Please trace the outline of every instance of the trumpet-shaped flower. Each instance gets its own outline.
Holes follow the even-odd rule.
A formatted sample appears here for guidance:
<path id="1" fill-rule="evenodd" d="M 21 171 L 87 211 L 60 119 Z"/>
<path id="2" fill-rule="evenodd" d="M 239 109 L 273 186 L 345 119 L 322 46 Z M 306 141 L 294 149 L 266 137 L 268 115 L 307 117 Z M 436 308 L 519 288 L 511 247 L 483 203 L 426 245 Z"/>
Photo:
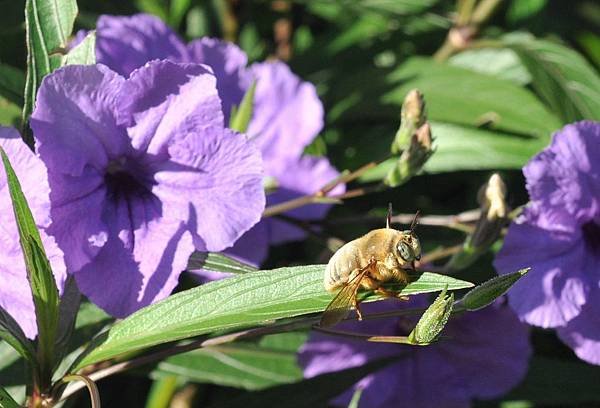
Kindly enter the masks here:
<path id="1" fill-rule="evenodd" d="M 245 136 L 226 129 L 215 77 L 206 67 L 195 64 L 179 64 L 167 61 L 153 61 L 133 71 L 127 79 L 103 65 L 65 67 L 46 77 L 40 88 L 31 121 L 38 151 L 48 170 L 52 222 L 47 229 L 64 253 L 68 270 L 74 274 L 80 290 L 94 302 L 115 316 L 124 316 L 171 293 L 193 250 L 220 251 L 230 246 L 259 220 L 265 204 L 260 153 Z"/>
<path id="2" fill-rule="evenodd" d="M 19 236 L 16 222 L 14 216 L 5 173 L 3 168 L 0 172 L 0 282 L 0 306 L 10 314 L 19 324 L 25 334 L 29 338 L 34 338 L 37 333 L 37 326 L 32 295 L 27 275 L 24 259 L 19 242 Z M 41 229 L 40 234 L 44 248 L 52 268 L 59 291 L 62 291 L 66 277 L 66 271 L 62 253 L 58 247 L 53 237 L 47 235 L 43 229 L 50 224 L 50 214 L 49 191 L 46 168 L 43 163 L 23 142 L 19 134 L 15 129 L 0 127 L 0 145 L 5 151 L 16 173 L 37 225 Z"/>
<path id="3" fill-rule="evenodd" d="M 579 357 L 591 363 L 600 364 L 600 327 L 598 323 L 600 302 L 600 122 L 582 121 L 565 127 L 554 135 L 551 144 L 531 160 L 523 169 L 531 202 L 509 228 L 503 247 L 496 257 L 495 265 L 500 273 L 509 273 L 527 265 L 533 269 L 509 291 L 509 302 L 521 319 L 533 325 L 557 329 L 559 337 L 571 347 Z"/>
<path id="4" fill-rule="evenodd" d="M 311 143 L 323 126 L 323 108 L 313 85 L 298 78 L 285 63 L 273 61 L 253 64 L 247 68 L 247 55 L 234 44 L 212 38 L 202 38 L 186 44 L 158 18 L 150 15 L 139 14 L 132 16 L 100 16 L 97 25 L 97 61 L 124 75 L 154 58 L 164 58 L 174 61 L 207 64 L 216 76 L 219 95 L 222 101 L 226 124 L 234 106 L 239 106 L 244 95 L 255 80 L 256 84 L 253 112 L 247 132 L 249 136 L 258 146 L 262 154 L 266 176 L 275 179 L 278 190 L 266 198 L 269 205 L 307 194 L 311 194 L 339 175 L 326 158 L 301 158 L 305 147 Z M 300 228 L 280 220 L 265 219 L 245 235 L 227 252 L 255 264 L 260 263 L 266 256 L 269 244 L 302 238 L 305 234 Z M 329 205 L 312 205 L 285 215 L 305 220 L 322 218 L 328 210 Z M 332 193 L 341 193 L 345 188 L 339 185 Z"/>

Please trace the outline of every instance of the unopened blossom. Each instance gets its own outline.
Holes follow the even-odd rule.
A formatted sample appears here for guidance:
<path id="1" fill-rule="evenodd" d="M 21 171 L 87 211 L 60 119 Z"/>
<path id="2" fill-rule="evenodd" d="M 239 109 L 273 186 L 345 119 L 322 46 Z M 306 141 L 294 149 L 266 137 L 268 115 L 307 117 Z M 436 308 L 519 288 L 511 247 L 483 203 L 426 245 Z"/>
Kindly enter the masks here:
<path id="1" fill-rule="evenodd" d="M 32 294 L 27 276 L 24 258 L 19 241 L 19 235 L 12 206 L 6 175 L 3 166 L 0 167 L 0 306 L 10 314 L 18 323 L 27 337 L 33 339 L 37 333 L 37 327 Z M 47 227 L 50 223 L 50 213 L 49 190 L 46 168 L 43 163 L 28 147 L 22 140 L 18 132 L 11 128 L 0 127 L 0 145 L 6 153 L 16 174 L 37 226 L 41 228 Z M 62 253 L 58 247 L 53 237 L 49 236 L 41 229 L 40 236 L 60 293 L 62 291 L 66 277 L 66 271 Z"/>
<path id="2" fill-rule="evenodd" d="M 326 158 L 302 157 L 303 151 L 314 139 L 323 127 L 323 107 L 312 84 L 304 81 L 294 74 L 286 64 L 276 61 L 257 63 L 247 66 L 247 55 L 234 44 L 214 38 L 201 38 L 186 44 L 157 17 L 145 14 L 130 16 L 115 16 L 103 15 L 98 19 L 96 33 L 96 47 L 97 61 L 124 75 L 154 58 L 164 58 L 174 61 L 207 64 L 217 77 L 217 86 L 227 124 L 233 107 L 239 105 L 252 83 L 256 81 L 256 87 L 252 117 L 249 123 L 247 134 L 259 146 L 265 167 L 265 175 L 276 182 L 276 191 L 266 197 L 269 205 L 315 192 L 339 175 Z M 266 257 L 269 243 L 276 243 L 303 238 L 306 234 L 303 230 L 287 222 L 271 219 L 264 219 L 240 239 L 228 253 L 256 265 Z M 322 218 L 331 206 L 322 204 L 309 206 L 285 215 L 303 220 L 312 220 Z M 331 194 L 341 193 L 345 189 L 341 184 Z"/>
<path id="3" fill-rule="evenodd" d="M 439 342 L 426 346 L 412 346 L 401 344 L 368 342 L 363 339 L 353 339 L 312 332 L 308 341 L 299 351 L 299 361 L 304 370 L 304 376 L 309 378 L 322 374 L 362 366 L 369 362 L 379 360 L 393 360 L 387 366 L 368 375 L 352 387 L 331 401 L 334 406 L 347 407 L 355 391 L 362 388 L 359 406 L 373 408 L 396 407 L 433 408 L 441 407 L 454 408 L 469 407 L 472 399 L 488 399 L 501 396 L 519 383 L 526 374 L 531 348 L 529 344 L 527 327 L 520 322 L 510 309 L 500 302 L 481 310 L 452 317 L 442 332 L 442 338 Z M 346 322 L 337 325 L 336 329 L 354 333 L 389 336 L 407 336 L 416 323 L 418 316 Z M 426 302 L 422 296 L 412 297 L 411 302 L 399 302 L 392 300 L 363 306 L 366 314 L 410 307 L 426 307 Z"/>
<path id="4" fill-rule="evenodd" d="M 263 172 L 259 152 L 247 138 L 226 128 L 215 77 L 204 65 L 154 61 L 134 70 L 127 79 L 103 65 L 64 67 L 47 76 L 40 87 L 31 121 L 37 149 L 48 170 L 52 222 L 47 229 L 63 251 L 69 272 L 73 273 L 81 291 L 102 308 L 116 316 L 124 316 L 171 293 L 193 250 L 220 251 L 230 246 L 259 220 L 265 203 L 262 181 Z"/>
<path id="5" fill-rule="evenodd" d="M 559 336 L 581 358 L 593 364 L 600 364 L 600 136 L 600 122 L 583 121 L 568 125 L 554 134 L 551 144 L 531 160 L 523 169 L 530 201 L 521 214 L 510 226 L 503 247 L 496 257 L 495 265 L 500 273 L 510 273 L 524 267 L 531 267 L 531 271 L 516 284 L 509 293 L 509 302 L 521 319 L 533 325 L 548 328 L 556 328 Z"/>

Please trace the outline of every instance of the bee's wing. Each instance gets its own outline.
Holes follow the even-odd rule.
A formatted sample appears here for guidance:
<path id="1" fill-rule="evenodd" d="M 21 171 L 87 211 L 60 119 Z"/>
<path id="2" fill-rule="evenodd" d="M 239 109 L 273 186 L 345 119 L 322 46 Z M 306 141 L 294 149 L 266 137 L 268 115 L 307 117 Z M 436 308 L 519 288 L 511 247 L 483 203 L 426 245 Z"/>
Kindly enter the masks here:
<path id="1" fill-rule="evenodd" d="M 319 326 L 324 327 L 329 327 L 335 325 L 346 317 L 352 306 L 354 297 L 355 297 L 360 285 L 362 279 L 369 270 L 372 265 L 368 265 L 360 270 L 351 280 L 347 282 L 329 304 L 322 315 Z"/>

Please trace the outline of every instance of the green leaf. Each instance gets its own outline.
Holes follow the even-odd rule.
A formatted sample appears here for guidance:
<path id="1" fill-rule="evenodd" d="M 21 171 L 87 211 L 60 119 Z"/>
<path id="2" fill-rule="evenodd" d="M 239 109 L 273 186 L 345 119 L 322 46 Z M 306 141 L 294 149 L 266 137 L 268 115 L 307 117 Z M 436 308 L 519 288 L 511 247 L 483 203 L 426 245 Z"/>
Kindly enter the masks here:
<path id="1" fill-rule="evenodd" d="M 73 29 L 74 21 L 78 11 L 76 0 L 55 0 L 51 1 L 41 0 L 27 0 L 25 7 L 25 20 L 27 52 L 27 70 L 23 111 L 23 123 L 26 123 L 34 107 L 36 94 L 44 76 L 61 66 L 62 56 L 67 51 L 69 38 Z"/>
<path id="2" fill-rule="evenodd" d="M 77 368 L 133 351 L 164 343 L 209 333 L 271 323 L 275 320 L 323 311 L 334 296 L 326 292 L 322 284 L 325 265 L 309 265 L 261 271 L 236 275 L 230 278 L 208 283 L 192 289 L 178 293 L 162 301 L 142 309 L 114 325 L 99 345 L 78 363 Z M 426 272 L 412 277 L 411 283 L 402 289 L 401 294 L 408 295 L 441 291 L 447 284 L 449 290 L 471 287 L 471 283 L 446 276 Z M 376 296 L 367 296 L 371 300 L 375 300 Z"/>
<path id="3" fill-rule="evenodd" d="M 283 406 L 287 408 L 303 408 L 311 406 L 318 407 L 328 406 L 328 401 L 345 391 L 365 376 L 394 362 L 393 358 L 372 361 L 360 366 L 344 370 L 323 374 L 300 382 L 273 387 L 264 390 L 248 393 L 236 398 L 220 401 L 208 407 L 212 408 L 258 408 Z"/>
<path id="4" fill-rule="evenodd" d="M 255 92 L 256 86 L 256 81 L 254 81 L 245 94 L 241 102 L 239 107 L 235 107 L 232 109 L 229 127 L 233 130 L 242 133 L 246 132 L 250 121 L 252 116 L 253 110 Z"/>
<path id="5" fill-rule="evenodd" d="M 456 307 L 463 308 L 471 311 L 478 310 L 487 306 L 493 302 L 499 297 L 503 295 L 522 277 L 531 269 L 529 268 L 525 268 L 513 273 L 497 276 L 479 285 L 472 289 L 457 302 Z"/>
<path id="6" fill-rule="evenodd" d="M 58 290 L 34 220 L 16 175 L 4 150 L 0 147 L 0 152 L 4 166 L 16 221 L 19 233 L 20 243 L 24 256 L 27 273 L 34 301 L 38 333 L 38 353 L 42 369 L 48 376 L 53 366 L 54 352 L 54 345 L 58 323 L 59 303 Z"/>
<path id="7" fill-rule="evenodd" d="M 35 352 L 31 342 L 26 337 L 19 325 L 5 309 L 0 306 L 0 338 L 8 344 L 24 358 L 34 364 L 35 364 Z"/>
<path id="8" fill-rule="evenodd" d="M 179 380 L 177 376 L 170 375 L 158 379 L 153 382 L 147 397 L 145 408 L 166 408 L 171 406 L 170 404 L 173 397 L 179 386 Z"/>
<path id="9" fill-rule="evenodd" d="M 4 388 L 0 387 L 0 408 L 20 408 L 20 406 L 8 393 Z"/>
<path id="10" fill-rule="evenodd" d="M 512 0 L 508 8 L 507 13 L 507 18 L 512 24 L 516 24 L 524 21 L 532 17 L 538 13 L 546 6 L 547 0 Z"/>
<path id="11" fill-rule="evenodd" d="M 449 63 L 454 66 L 470 69 L 477 72 L 490 75 L 500 79 L 508 80 L 519 85 L 525 85 L 531 82 L 531 76 L 528 70 L 521 62 L 517 54 L 513 51 L 509 49 L 474 49 L 461 52 L 453 56 L 449 59 Z"/>
<path id="12" fill-rule="evenodd" d="M 217 253 L 195 252 L 189 258 L 187 270 L 197 270 L 201 269 L 225 273 L 233 273 L 235 274 L 253 272 L 257 270 L 255 267 L 248 265 L 222 254 Z"/>
<path id="13" fill-rule="evenodd" d="M 250 343 L 236 343 L 228 345 L 213 346 L 174 356 L 158 364 L 158 373 L 165 374 L 175 374 L 195 382 L 202 382 L 254 390 L 261 389 L 276 385 L 295 382 L 302 379 L 302 371 L 296 363 L 296 350 L 290 351 L 273 350 Z"/>
<path id="14" fill-rule="evenodd" d="M 25 75 L 21 70 L 5 64 L 0 64 L 0 96 L 2 96 L 11 102 L 19 106 L 23 106 L 23 94 L 25 86 Z"/>
<path id="15" fill-rule="evenodd" d="M 95 47 L 96 41 L 96 31 L 90 31 L 82 41 L 82 42 L 72 49 L 67 54 L 63 56 L 61 65 L 63 66 L 76 64 L 81 65 L 92 65 L 96 63 Z"/>
<path id="16" fill-rule="evenodd" d="M 561 126 L 560 122 L 530 91 L 509 81 L 492 76 L 478 73 L 471 70 L 435 62 L 429 59 L 415 57 L 410 59 L 388 77 L 388 81 L 396 85 L 381 98 L 383 102 L 398 105 L 402 103 L 404 96 L 410 89 L 417 88 L 422 92 L 427 102 L 427 110 L 430 121 L 444 122 L 470 126 L 480 126 L 484 124 L 490 128 L 500 131 L 543 138 L 547 139 L 551 133 Z"/>
<path id="17" fill-rule="evenodd" d="M 297 363 L 297 351 L 307 338 L 307 332 L 285 332 L 279 334 L 263 336 L 258 342 L 237 342 L 225 345 L 205 348 L 173 356 L 159 363 L 153 373 L 152 377 L 176 375 L 190 381 L 211 383 L 226 386 L 255 390 L 286 383 L 296 382 L 302 379 L 302 371 Z"/>
<path id="18" fill-rule="evenodd" d="M 556 115 L 562 119 L 563 123 L 568 123 L 583 119 L 600 120 L 600 77 L 594 68 L 578 53 L 572 49 L 556 43 L 527 36 L 520 35 L 518 36 L 505 37 L 505 45 L 516 52 L 532 76 L 534 89 L 541 97 Z"/>
<path id="19" fill-rule="evenodd" d="M 59 361 L 66 352 L 67 348 L 75 327 L 76 318 L 78 313 L 81 300 L 81 296 L 74 278 L 71 274 L 66 280 L 62 297 L 59 304 L 59 319 L 55 344 L 56 360 Z"/>
<path id="20" fill-rule="evenodd" d="M 548 144 L 549 140 L 545 139 L 531 138 L 469 127 L 437 122 L 432 122 L 431 126 L 434 139 L 434 153 L 424 165 L 424 171 L 428 173 L 438 173 L 467 170 L 475 170 L 520 169 L 536 154 Z M 395 159 L 388 159 L 372 170 L 365 173 L 359 180 L 366 182 L 380 180 L 386 175 L 395 164 Z"/>
<path id="21" fill-rule="evenodd" d="M 21 122 L 21 118 L 22 108 L 13 103 L 9 101 L 5 98 L 0 96 L 0 125 L 9 126 L 18 128 Z"/>

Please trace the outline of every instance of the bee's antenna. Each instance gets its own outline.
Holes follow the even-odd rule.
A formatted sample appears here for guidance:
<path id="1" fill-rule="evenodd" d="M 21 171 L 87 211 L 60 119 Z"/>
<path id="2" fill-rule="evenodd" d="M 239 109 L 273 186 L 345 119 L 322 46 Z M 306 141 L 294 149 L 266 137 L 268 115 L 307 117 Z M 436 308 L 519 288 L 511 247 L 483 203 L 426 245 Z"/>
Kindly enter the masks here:
<path id="1" fill-rule="evenodd" d="M 414 230 L 418 224 L 418 220 L 420 215 L 420 211 L 418 209 L 417 212 L 416 212 L 410 227 L 410 229 L 411 235 L 414 231 Z"/>
<path id="2" fill-rule="evenodd" d="M 388 204 L 388 210 L 386 220 L 386 227 L 387 229 L 391 228 L 392 210 L 392 204 L 390 201 Z"/>

